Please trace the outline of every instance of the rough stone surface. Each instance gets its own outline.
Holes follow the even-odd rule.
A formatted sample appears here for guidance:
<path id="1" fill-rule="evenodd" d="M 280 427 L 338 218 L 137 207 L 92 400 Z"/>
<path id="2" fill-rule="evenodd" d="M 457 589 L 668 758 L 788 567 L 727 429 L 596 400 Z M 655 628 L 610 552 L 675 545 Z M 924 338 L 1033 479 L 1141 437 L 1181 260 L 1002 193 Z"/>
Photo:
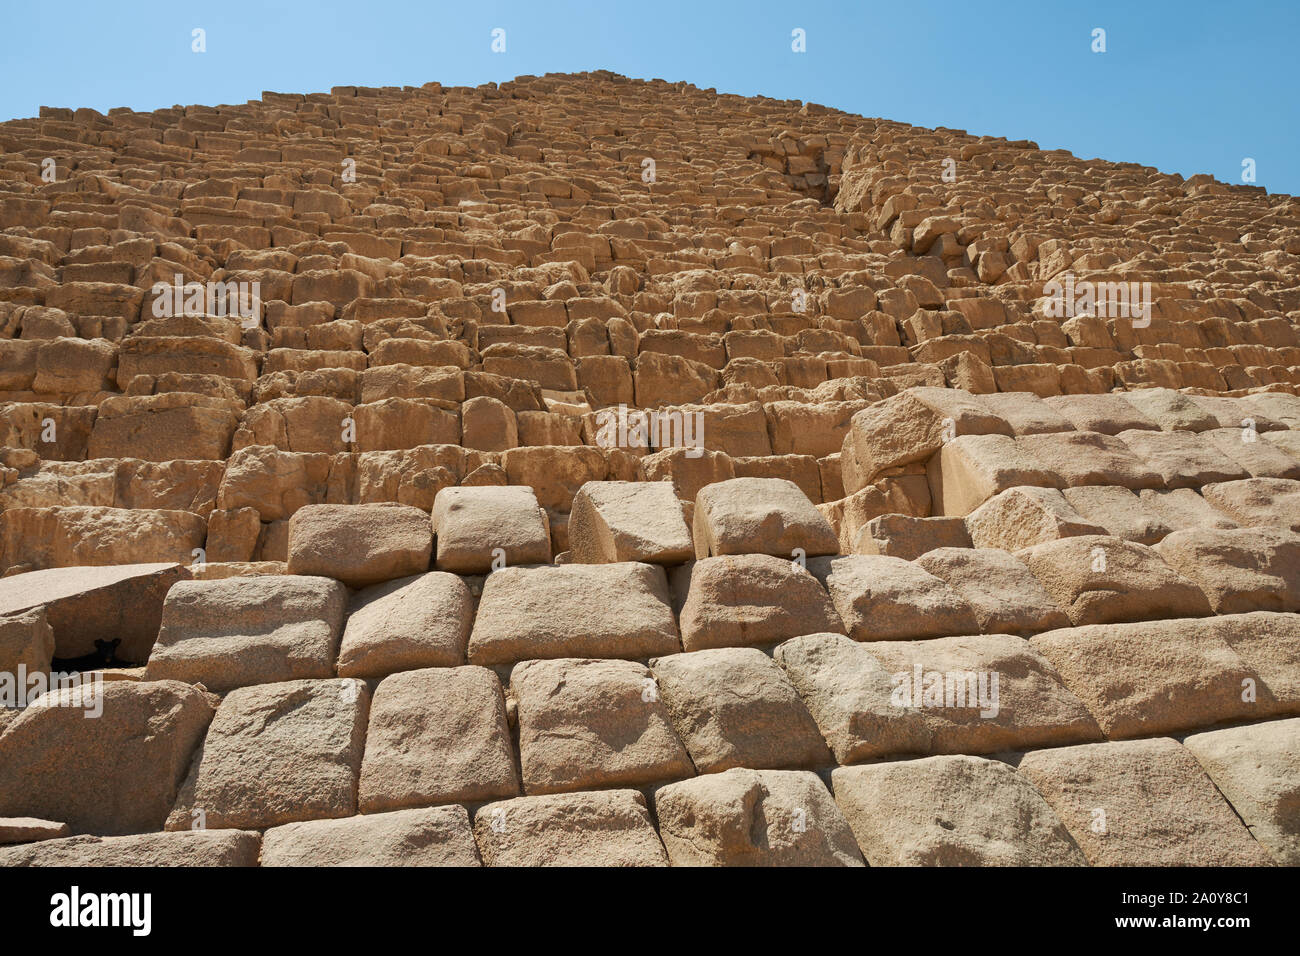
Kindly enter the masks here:
<path id="1" fill-rule="evenodd" d="M 95 651 L 95 640 L 110 636 L 122 640 L 116 651 L 119 658 L 142 664 L 147 659 L 158 633 L 165 596 L 175 582 L 188 579 L 191 572 L 177 564 L 157 564 L 56 568 L 0 579 L 0 615 L 8 615 L 44 606 L 47 620 L 54 632 L 54 655 L 64 658 L 77 658 Z"/>
<path id="2" fill-rule="evenodd" d="M 454 666 L 464 663 L 473 614 L 473 598 L 467 585 L 457 576 L 441 572 L 428 573 L 390 581 L 358 591 L 352 596 L 342 636 L 337 667 L 339 675 L 345 677 L 381 678 L 395 672 L 434 666 Z"/>
<path id="3" fill-rule="evenodd" d="M 1018 768 L 1041 792 L 1092 866 L 1259 866 L 1271 862 L 1265 850 L 1257 843 L 1190 752 L 1169 738 L 1096 744 L 1031 752 L 1022 759 Z"/>
<path id="4" fill-rule="evenodd" d="M 29 816 L 64 821 L 74 833 L 117 835 L 161 829 L 196 748 L 214 715 L 214 702 L 204 692 L 173 680 L 146 682 L 112 681 L 97 689 L 93 684 L 51 692 L 8 724 L 0 739 L 0 816 Z M 100 709 L 99 717 L 87 716 Z"/>
<path id="5" fill-rule="evenodd" d="M 182 581 L 170 590 L 163 611 L 161 629 L 146 669 L 147 680 L 173 679 L 202 684 L 213 692 L 222 693 L 242 686 L 302 679 L 333 677 L 347 601 L 347 589 L 337 581 L 320 577 L 266 575 L 207 581 Z"/>
<path id="6" fill-rule="evenodd" d="M 991 548 L 941 548 L 929 552 L 916 560 L 918 566 L 942 580 L 971 607 L 983 633 L 1005 633 L 1026 635 L 1069 625 L 1069 619 L 1054 602 L 1027 566 L 1010 552 Z"/>
<path id="7" fill-rule="evenodd" d="M 696 496 L 693 533 L 697 557 L 758 553 L 791 559 L 801 550 L 805 557 L 838 553 L 838 539 L 827 521 L 802 491 L 791 481 L 774 478 L 738 478 L 709 485 Z"/>
<path id="8" fill-rule="evenodd" d="M 674 727 L 651 670 L 636 662 L 590 659 L 562 659 L 518 664 L 511 673 L 510 693 L 518 707 L 520 761 L 525 792 L 531 795 L 605 787 L 647 784 L 691 776 L 695 771 Z"/>
<path id="9" fill-rule="evenodd" d="M 1165 563 L 1155 549 L 1114 537 L 1083 535 L 1038 545 L 1016 553 L 1075 625 L 1199 616 L 1210 613 L 1210 605 L 1203 592 L 1193 583 Z"/>
<path id="10" fill-rule="evenodd" d="M 835 798 L 870 866 L 1083 866 L 1084 858 L 1071 835 L 1033 785 L 1006 763 L 972 756 L 954 755 L 836 769 L 831 775 Z"/>
<path id="11" fill-rule="evenodd" d="M 511 486 L 501 487 L 444 488 L 435 500 L 432 518 L 437 544 L 436 565 L 439 570 L 462 574 L 482 574 L 491 570 L 499 548 L 499 566 L 550 563 L 552 549 L 546 519 L 531 488 Z"/>
<path id="12" fill-rule="evenodd" d="M 810 772 L 736 768 L 659 788 L 654 798 L 661 836 L 672 866 L 863 866 L 862 858 L 845 818 L 819 778 Z"/>
<path id="13" fill-rule="evenodd" d="M 808 632 L 843 632 L 843 626 L 827 592 L 818 580 L 797 562 L 756 554 L 705 558 L 695 562 L 690 570 L 689 589 L 680 613 L 682 644 L 688 652 L 710 647 L 765 646 Z"/>
<path id="14" fill-rule="evenodd" d="M 587 482 L 575 496 L 568 528 L 571 558 L 578 563 L 603 563 L 635 561 L 669 565 L 685 562 L 694 557 L 694 545 L 679 502 L 669 482 Z"/>
<path id="15" fill-rule="evenodd" d="M 1269 852 L 1277 864 L 1288 866 L 1300 865 L 1300 750 L 1300 719 L 1272 721 L 1190 735 L 1183 740 L 1184 747 L 1192 753 L 1253 835 Z"/>
<path id="16" fill-rule="evenodd" d="M 892 556 L 856 556 L 824 558 L 809 562 L 809 568 L 824 584 L 849 634 L 854 640 L 871 641 L 934 637 L 978 633 L 979 626 L 972 608 L 941 580 L 914 563 Z"/>
<path id="17" fill-rule="evenodd" d="M 480 860 L 467 812 L 462 806 L 411 809 L 338 819 L 290 823 L 267 830 L 262 839 L 261 865 L 278 867 L 297 866 L 480 866 Z"/>
<path id="18" fill-rule="evenodd" d="M 161 832 L 105 837 L 83 835 L 0 849 L 0 867 L 193 867 L 226 866 L 253 867 L 258 865 L 260 835 L 254 831 L 230 830 L 195 830 L 182 832 Z"/>
<path id="19" fill-rule="evenodd" d="M 666 866 L 668 861 L 662 844 L 653 826 L 642 794 L 634 790 L 606 790 L 597 792 L 525 797 L 481 806 L 474 815 L 474 832 L 483 861 L 487 866 L 572 866 L 597 867 Z"/>
<path id="20" fill-rule="evenodd" d="M 215 828 L 266 828 L 291 821 L 351 816 L 356 810 L 356 792 L 371 694 L 363 682 L 348 678 L 337 680 L 304 680 L 234 689 L 224 698 L 192 762 L 166 825 L 169 830 L 191 829 L 196 825 Z"/>
<path id="21" fill-rule="evenodd" d="M 501 687 L 495 674 L 485 668 L 468 666 L 448 669 L 431 668 L 394 674 L 381 681 L 373 694 L 360 777 L 358 807 L 365 814 L 456 801 L 481 801 L 516 795 L 519 787 Z"/>
<path id="22" fill-rule="evenodd" d="M 470 663 L 492 665 L 531 659 L 579 656 L 642 658 L 680 650 L 679 634 L 669 601 L 666 575 L 662 568 L 637 562 L 602 565 L 568 565 L 534 569 L 508 568 L 492 573 L 486 580 L 469 642 Z"/>
<path id="23" fill-rule="evenodd" d="M 298 510 L 289 522 L 288 570 L 290 574 L 312 575 L 335 578 L 356 589 L 428 570 L 432 549 L 432 534 L 428 514 L 408 505 L 387 503 L 359 505 L 311 505 Z"/>
<path id="24" fill-rule="evenodd" d="M 737 766 L 755 769 L 821 767 L 831 763 L 831 755 L 812 718 L 784 671 L 768 656 L 754 648 L 722 648 L 653 659 L 649 663 L 678 736 L 685 745 L 696 769 L 701 773 L 713 773 Z"/>

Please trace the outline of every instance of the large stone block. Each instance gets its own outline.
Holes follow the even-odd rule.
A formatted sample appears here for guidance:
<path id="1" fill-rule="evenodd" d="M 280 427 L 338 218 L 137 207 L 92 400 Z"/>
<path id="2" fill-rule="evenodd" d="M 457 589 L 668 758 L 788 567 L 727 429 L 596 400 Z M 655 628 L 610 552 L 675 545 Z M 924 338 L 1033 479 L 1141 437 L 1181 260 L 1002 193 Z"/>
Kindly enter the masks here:
<path id="1" fill-rule="evenodd" d="M 1069 625 L 1069 619 L 1055 603 L 1026 565 L 1011 553 L 995 548 L 941 548 L 929 552 L 915 561 L 918 566 L 942 580 L 973 609 L 982 632 L 988 634 L 1017 634 L 1026 635 Z"/>
<path id="2" fill-rule="evenodd" d="M 662 841 L 673 866 L 863 866 L 862 858 L 846 820 L 817 775 L 803 771 L 735 769 L 661 787 L 654 796 Z"/>
<path id="3" fill-rule="evenodd" d="M 809 561 L 808 568 L 825 586 L 849 636 L 858 641 L 903 640 L 978 633 L 979 626 L 972 608 L 941 580 L 914 563 L 898 558 L 875 555 L 854 555 L 843 557 L 820 558 Z"/>
<path id="4" fill-rule="evenodd" d="M 1107 743 L 1037 751 L 1025 755 L 1017 769 L 1036 786 L 1064 824 L 1091 866 L 1258 866 L 1270 863 L 1267 852 L 1257 843 L 1189 751 L 1170 738 Z"/>
<path id="5" fill-rule="evenodd" d="M 736 478 L 706 486 L 696 497 L 693 532 L 697 557 L 754 553 L 794 559 L 801 550 L 805 557 L 838 553 L 839 542 L 831 526 L 797 485 L 785 479 Z"/>
<path id="6" fill-rule="evenodd" d="M 1082 866 L 1086 862 L 1073 838 L 1035 787 L 1005 763 L 973 756 L 955 755 L 836 769 L 831 775 L 835 798 L 871 866 Z"/>
<path id="7" fill-rule="evenodd" d="M 469 662 L 476 664 L 500 664 L 536 658 L 585 657 L 643 658 L 680 651 L 679 633 L 669 600 L 666 575 L 661 567 L 636 562 L 601 565 L 569 565 L 534 568 L 506 568 L 487 576 L 469 643 Z"/>
<path id="8" fill-rule="evenodd" d="M 356 796 L 370 695 L 365 683 L 352 679 L 305 680 L 238 688 L 225 695 L 195 756 L 165 826 L 172 831 L 198 827 L 262 829 L 293 821 L 352 816 L 356 811 Z"/>
<path id="9" fill-rule="evenodd" d="M 1042 544 L 1017 552 L 1016 556 L 1026 564 L 1047 591 L 1075 625 L 1201 616 L 1211 613 L 1209 602 L 1199 587 L 1165 563 L 1155 549 L 1106 535 L 1081 535 Z"/>
<path id="10" fill-rule="evenodd" d="M 339 676 L 347 677 L 381 678 L 395 672 L 435 666 L 454 666 L 464 663 L 473 614 L 473 598 L 467 585 L 457 576 L 441 572 L 429 573 L 393 580 L 361 590 L 353 595 L 341 641 L 338 663 Z"/>
<path id="11" fill-rule="evenodd" d="M 551 543 L 545 515 L 531 489 L 517 486 L 445 488 L 437 494 L 432 515 L 437 547 L 436 565 L 439 570 L 463 574 L 482 574 L 495 569 L 494 562 L 500 559 L 499 566 L 527 564 L 548 564 L 551 559 Z"/>
<path id="12" fill-rule="evenodd" d="M 116 835 L 161 829 L 194 753 L 215 713 L 214 700 L 200 690 L 173 680 L 143 682 L 113 681 L 86 684 L 48 693 L 9 723 L 0 737 L 0 816 L 32 816 L 66 822 L 73 832 Z"/>
<path id="13" fill-rule="evenodd" d="M 1228 800 L 1236 813 L 1279 865 L 1291 866 L 1300 865 L 1300 718 L 1267 722 L 1196 734 L 1184 738 L 1183 745 L 1193 754 L 1219 790 Z"/>
<path id="14" fill-rule="evenodd" d="M 454 805 L 447 807 L 411 809 L 334 819 L 290 823 L 267 830 L 263 837 L 261 865 L 270 867 L 443 866 L 477 866 L 481 864 L 466 808 Z"/>
<path id="15" fill-rule="evenodd" d="M 246 685 L 333 677 L 347 600 L 347 590 L 342 584 L 327 578 L 285 575 L 264 575 L 217 580 L 180 582 L 170 590 L 164 605 L 160 631 L 146 668 L 147 680 L 173 679 L 202 684 L 218 694 Z"/>
<path id="16" fill-rule="evenodd" d="M 431 668 L 394 674 L 382 680 L 374 692 L 357 802 L 363 814 L 449 802 L 490 800 L 520 793 L 502 692 L 497 676 L 487 668 L 486 667 Z"/>
<path id="17" fill-rule="evenodd" d="M 689 589 L 680 614 L 682 645 L 688 651 L 717 647 L 769 645 L 808 632 L 843 632 L 843 625 L 823 585 L 797 562 L 766 555 L 752 554 L 705 558 L 695 562 L 690 570 Z"/>
<path id="18" fill-rule="evenodd" d="M 571 559 L 579 563 L 604 563 L 636 561 L 668 565 L 683 563 L 694 557 L 694 545 L 679 501 L 669 482 L 602 481 L 585 483 L 574 498 L 568 529 Z"/>
<path id="19" fill-rule="evenodd" d="M 754 648 L 720 648 L 653 659 L 649 662 L 670 717 L 698 772 L 713 773 L 735 767 L 758 769 L 781 768 L 817 768 L 831 764 L 831 755 L 810 714 L 782 669 L 764 653 Z"/>
<path id="20" fill-rule="evenodd" d="M 481 806 L 474 815 L 474 833 L 485 866 L 588 866 L 595 867 L 666 866 L 668 861 L 641 794 L 634 790 L 606 790 L 597 792 L 525 797 Z"/>
<path id="21" fill-rule="evenodd" d="M 677 735 L 651 672 L 643 665 L 627 660 L 560 659 L 545 661 L 529 661 L 515 666 L 511 676 L 510 692 L 518 707 L 520 759 L 525 793 L 540 794 L 616 786 L 639 785 L 693 776 L 694 768 Z"/>
<path id="22" fill-rule="evenodd" d="M 289 523 L 288 573 L 335 578 L 355 589 L 428 571 L 433 542 L 429 515 L 412 506 L 396 504 L 326 505 L 307 505 L 295 512 Z"/>

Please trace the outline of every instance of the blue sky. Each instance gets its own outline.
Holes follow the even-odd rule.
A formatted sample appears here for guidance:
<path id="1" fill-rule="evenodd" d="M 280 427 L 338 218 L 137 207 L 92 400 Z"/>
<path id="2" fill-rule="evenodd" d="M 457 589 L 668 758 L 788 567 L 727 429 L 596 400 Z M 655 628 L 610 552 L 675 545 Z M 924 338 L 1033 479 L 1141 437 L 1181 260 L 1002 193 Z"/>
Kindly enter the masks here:
<path id="1" fill-rule="evenodd" d="M 1300 42 L 1300 0 L 1254 0 L 1242 3 L 1185 0 L 953 2 L 949 0 L 694 0 L 473 0 L 319 0 L 312 2 L 225 0 L 217 2 L 66 0 L 2 0 L 6 36 L 1 42 L 0 119 L 33 116 L 40 105 L 149 109 L 178 104 L 241 103 L 263 92 L 321 92 L 337 85 L 473 85 L 525 75 L 606 68 L 632 77 L 683 80 L 718 91 L 816 102 L 868 116 L 1036 141 L 1042 148 L 1064 148 L 1082 157 L 1139 163 L 1186 175 L 1204 172 L 1239 183 L 1243 157 L 1256 160 L 1256 183 L 1274 192 L 1300 193 L 1300 105 L 1294 74 Z M 190 52 L 192 28 L 206 29 L 207 53 Z M 807 53 L 791 52 L 791 29 L 806 30 Z M 491 30 L 506 29 L 506 53 L 491 52 Z M 1092 30 L 1105 28 L 1107 53 L 1092 53 Z"/>

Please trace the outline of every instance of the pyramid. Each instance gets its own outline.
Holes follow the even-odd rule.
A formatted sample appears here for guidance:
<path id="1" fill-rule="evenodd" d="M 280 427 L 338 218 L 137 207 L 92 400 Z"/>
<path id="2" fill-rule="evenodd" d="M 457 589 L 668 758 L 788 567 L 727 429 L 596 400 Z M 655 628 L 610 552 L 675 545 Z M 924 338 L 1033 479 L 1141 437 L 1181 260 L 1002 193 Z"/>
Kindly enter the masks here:
<path id="1" fill-rule="evenodd" d="M 49 108 L 0 128 L 0 865 L 533 865 L 1283 865 L 1300 863 L 1300 208 L 1294 197 L 948 129 L 926 129 L 817 106 L 595 72 L 463 87 L 353 88 L 148 111 Z"/>

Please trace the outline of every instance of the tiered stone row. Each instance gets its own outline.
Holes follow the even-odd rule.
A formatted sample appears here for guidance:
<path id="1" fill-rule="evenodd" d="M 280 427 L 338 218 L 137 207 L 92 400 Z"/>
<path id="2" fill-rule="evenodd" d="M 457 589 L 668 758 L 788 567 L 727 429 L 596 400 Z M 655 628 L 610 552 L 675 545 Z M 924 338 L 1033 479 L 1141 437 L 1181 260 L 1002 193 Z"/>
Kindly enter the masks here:
<path id="1" fill-rule="evenodd" d="M 818 108 L 593 74 L 533 78 L 477 89 L 360 89 L 146 113 L 43 110 L 40 119 L 0 124 L 0 571 L 0 674 L 96 669 L 105 681 L 95 720 L 67 689 L 23 710 L 0 710 L 0 843 L 0 864 L 886 864 L 1164 865 L 1300 863 L 1300 208 L 1292 198 Z M 1049 317 L 1043 283 L 1068 274 L 1081 281 L 1151 282 L 1150 325 L 1129 317 Z M 256 323 L 214 314 L 156 316 L 153 283 L 258 281 L 266 309 Z M 700 421 L 701 449 L 669 432 L 609 444 L 601 426 L 647 409 Z M 41 181 L 42 157 L 55 158 L 56 183 Z"/>

